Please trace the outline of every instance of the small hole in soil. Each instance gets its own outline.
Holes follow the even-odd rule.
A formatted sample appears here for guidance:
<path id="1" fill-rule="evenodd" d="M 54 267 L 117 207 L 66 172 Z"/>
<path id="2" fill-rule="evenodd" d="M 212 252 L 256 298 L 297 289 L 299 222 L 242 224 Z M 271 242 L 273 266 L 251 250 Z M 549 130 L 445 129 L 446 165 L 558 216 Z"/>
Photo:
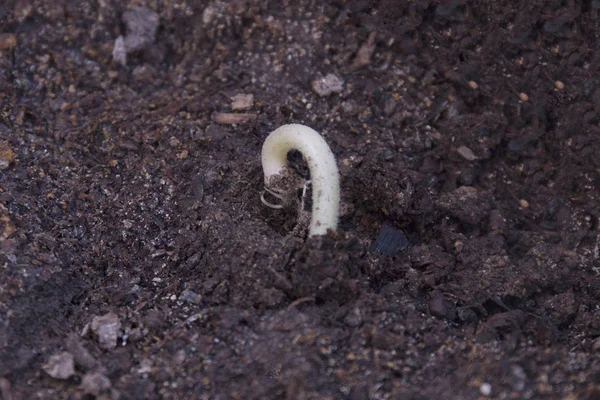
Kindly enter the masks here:
<path id="1" fill-rule="evenodd" d="M 302 155 L 303 154 L 296 150 L 291 150 L 287 156 L 289 166 L 301 177 L 307 180 L 311 179 L 310 178 L 310 172 L 307 164 L 304 160 Z"/>

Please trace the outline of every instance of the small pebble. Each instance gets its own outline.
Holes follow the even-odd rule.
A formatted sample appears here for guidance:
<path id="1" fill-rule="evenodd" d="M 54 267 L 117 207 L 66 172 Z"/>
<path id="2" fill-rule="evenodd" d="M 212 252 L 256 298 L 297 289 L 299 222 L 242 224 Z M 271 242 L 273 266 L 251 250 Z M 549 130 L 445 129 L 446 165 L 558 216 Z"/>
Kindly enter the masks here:
<path id="1" fill-rule="evenodd" d="M 525 209 L 529 207 L 529 204 L 527 200 L 523 199 L 521 199 L 520 201 L 519 199 L 519 204 L 521 208 Z"/>
<path id="2" fill-rule="evenodd" d="M 68 352 L 62 352 L 51 356 L 46 364 L 42 367 L 45 372 L 51 377 L 57 379 L 64 380 L 68 379 L 75 374 L 74 363 L 74 358 L 72 354 Z"/>
<path id="3" fill-rule="evenodd" d="M 359 308 L 357 307 L 353 307 L 349 312 L 344 319 L 344 323 L 348 326 L 351 327 L 355 327 L 359 326 L 362 322 L 362 316 Z"/>
<path id="4" fill-rule="evenodd" d="M 91 330 L 95 333 L 98 338 L 98 341 L 102 347 L 108 350 L 114 349 L 117 345 L 117 341 L 121 325 L 119 318 L 115 313 L 110 312 L 102 316 L 95 316 L 92 321 L 91 326 Z"/>
<path id="5" fill-rule="evenodd" d="M 127 54 L 142 49 L 154 41 L 157 29 L 159 25 L 159 15 L 147 7 L 135 6 L 124 13 L 122 17 L 123 21 L 127 27 L 127 35 L 118 37 L 115 42 L 112 54 L 114 60 L 125 66 L 127 62 Z"/>
<path id="6" fill-rule="evenodd" d="M 385 257 L 393 256 L 397 252 L 405 249 L 409 246 L 409 241 L 402 231 L 396 228 L 390 223 L 386 221 L 382 226 L 376 239 L 372 245 L 371 250 Z"/>
<path id="7" fill-rule="evenodd" d="M 478 84 L 474 81 L 472 81 L 472 80 L 468 82 L 468 86 L 472 89 L 476 89 L 478 88 Z"/>
<path id="8" fill-rule="evenodd" d="M 333 74 L 329 74 L 324 77 L 321 77 L 314 80 L 312 84 L 312 87 L 316 94 L 322 97 L 328 96 L 334 93 L 340 93 L 343 89 L 344 81 L 340 78 Z"/>
<path id="9" fill-rule="evenodd" d="M 469 161 L 473 161 L 477 159 L 477 157 L 474 153 L 469 147 L 465 146 L 461 146 L 456 149 L 457 153 L 465 159 Z"/>
<path id="10" fill-rule="evenodd" d="M 519 92 L 519 97 L 522 102 L 525 102 L 529 100 L 529 99 L 528 95 L 522 92 L 520 94 Z"/>
<path id="11" fill-rule="evenodd" d="M 442 293 L 436 290 L 430 294 L 429 309 L 431 315 L 440 318 L 446 318 L 449 313 L 448 304 L 444 297 Z"/>
<path id="12" fill-rule="evenodd" d="M 187 289 L 185 289 L 181 294 L 178 299 L 195 304 L 200 304 L 202 300 L 202 296 L 199 294 L 191 290 Z"/>
<path id="13" fill-rule="evenodd" d="M 564 83 L 560 81 L 559 82 L 558 80 L 554 82 L 555 88 L 560 90 L 564 89 Z"/>
<path id="14" fill-rule="evenodd" d="M 85 394 L 89 394 L 94 396 L 98 396 L 112 387 L 110 380 L 104 375 L 99 372 L 89 372 L 82 377 L 81 387 Z"/>
<path id="15" fill-rule="evenodd" d="M 508 382 L 513 389 L 520 392 L 524 390 L 526 386 L 527 376 L 524 370 L 521 366 L 517 365 L 512 365 L 509 370 L 508 378 Z"/>
<path id="16" fill-rule="evenodd" d="M 479 389 L 481 394 L 485 396 L 489 396 L 491 393 L 491 388 L 492 390 L 491 384 L 487 383 L 482 383 Z"/>

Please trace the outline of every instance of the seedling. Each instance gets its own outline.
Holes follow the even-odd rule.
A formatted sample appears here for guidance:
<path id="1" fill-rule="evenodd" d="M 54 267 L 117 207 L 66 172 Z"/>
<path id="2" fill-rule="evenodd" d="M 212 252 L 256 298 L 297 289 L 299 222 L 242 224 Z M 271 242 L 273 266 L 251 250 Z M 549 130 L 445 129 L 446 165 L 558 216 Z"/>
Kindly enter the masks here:
<path id="1" fill-rule="evenodd" d="M 298 124 L 292 124 L 279 127 L 266 138 L 262 148 L 262 163 L 264 175 L 265 190 L 283 202 L 280 206 L 267 202 L 264 198 L 264 191 L 261 197 L 263 203 L 272 208 L 283 208 L 292 204 L 296 198 L 296 193 L 299 188 L 304 189 L 299 214 L 301 216 L 307 185 L 312 182 L 312 214 L 310 222 L 309 236 L 322 235 L 329 229 L 336 230 L 338 221 L 340 196 L 339 175 L 334 155 L 321 135 L 314 130 L 306 126 Z M 306 181 L 298 177 L 288 165 L 287 154 L 291 149 L 296 149 L 302 153 L 308 165 L 312 181 Z"/>

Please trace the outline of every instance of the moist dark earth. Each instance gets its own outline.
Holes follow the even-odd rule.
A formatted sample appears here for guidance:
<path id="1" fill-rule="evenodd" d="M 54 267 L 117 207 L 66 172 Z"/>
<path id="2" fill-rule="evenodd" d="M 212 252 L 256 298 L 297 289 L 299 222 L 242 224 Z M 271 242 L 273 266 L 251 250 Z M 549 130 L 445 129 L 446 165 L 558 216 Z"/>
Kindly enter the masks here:
<path id="1" fill-rule="evenodd" d="M 0 5 L 0 398 L 9 399 L 595 399 L 600 398 L 600 97 L 600 1 L 387 0 L 75 1 L 7 0 Z M 263 178 L 259 152 L 268 133 L 286 123 L 303 123 L 322 133 L 337 158 L 343 187 L 339 230 L 307 239 L 296 234 L 296 211 L 269 209 L 262 204 Z M 288 159 L 299 175 L 309 176 L 301 154 L 291 152 Z"/>

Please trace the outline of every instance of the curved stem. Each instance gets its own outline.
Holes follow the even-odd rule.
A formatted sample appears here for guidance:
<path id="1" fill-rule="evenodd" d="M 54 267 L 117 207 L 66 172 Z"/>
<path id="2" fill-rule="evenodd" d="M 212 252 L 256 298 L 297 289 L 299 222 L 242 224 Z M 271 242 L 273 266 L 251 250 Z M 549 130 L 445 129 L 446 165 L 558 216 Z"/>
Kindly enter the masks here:
<path id="1" fill-rule="evenodd" d="M 328 229 L 336 230 L 338 221 L 340 193 L 339 174 L 334 155 L 321 135 L 312 129 L 301 124 L 291 124 L 282 126 L 271 133 L 265 140 L 262 150 L 262 162 L 265 179 L 265 185 L 269 185 L 270 178 L 278 175 L 287 165 L 287 153 L 294 148 L 302 153 L 309 167 L 313 188 L 313 197 L 312 212 L 309 236 L 325 234 Z"/>

